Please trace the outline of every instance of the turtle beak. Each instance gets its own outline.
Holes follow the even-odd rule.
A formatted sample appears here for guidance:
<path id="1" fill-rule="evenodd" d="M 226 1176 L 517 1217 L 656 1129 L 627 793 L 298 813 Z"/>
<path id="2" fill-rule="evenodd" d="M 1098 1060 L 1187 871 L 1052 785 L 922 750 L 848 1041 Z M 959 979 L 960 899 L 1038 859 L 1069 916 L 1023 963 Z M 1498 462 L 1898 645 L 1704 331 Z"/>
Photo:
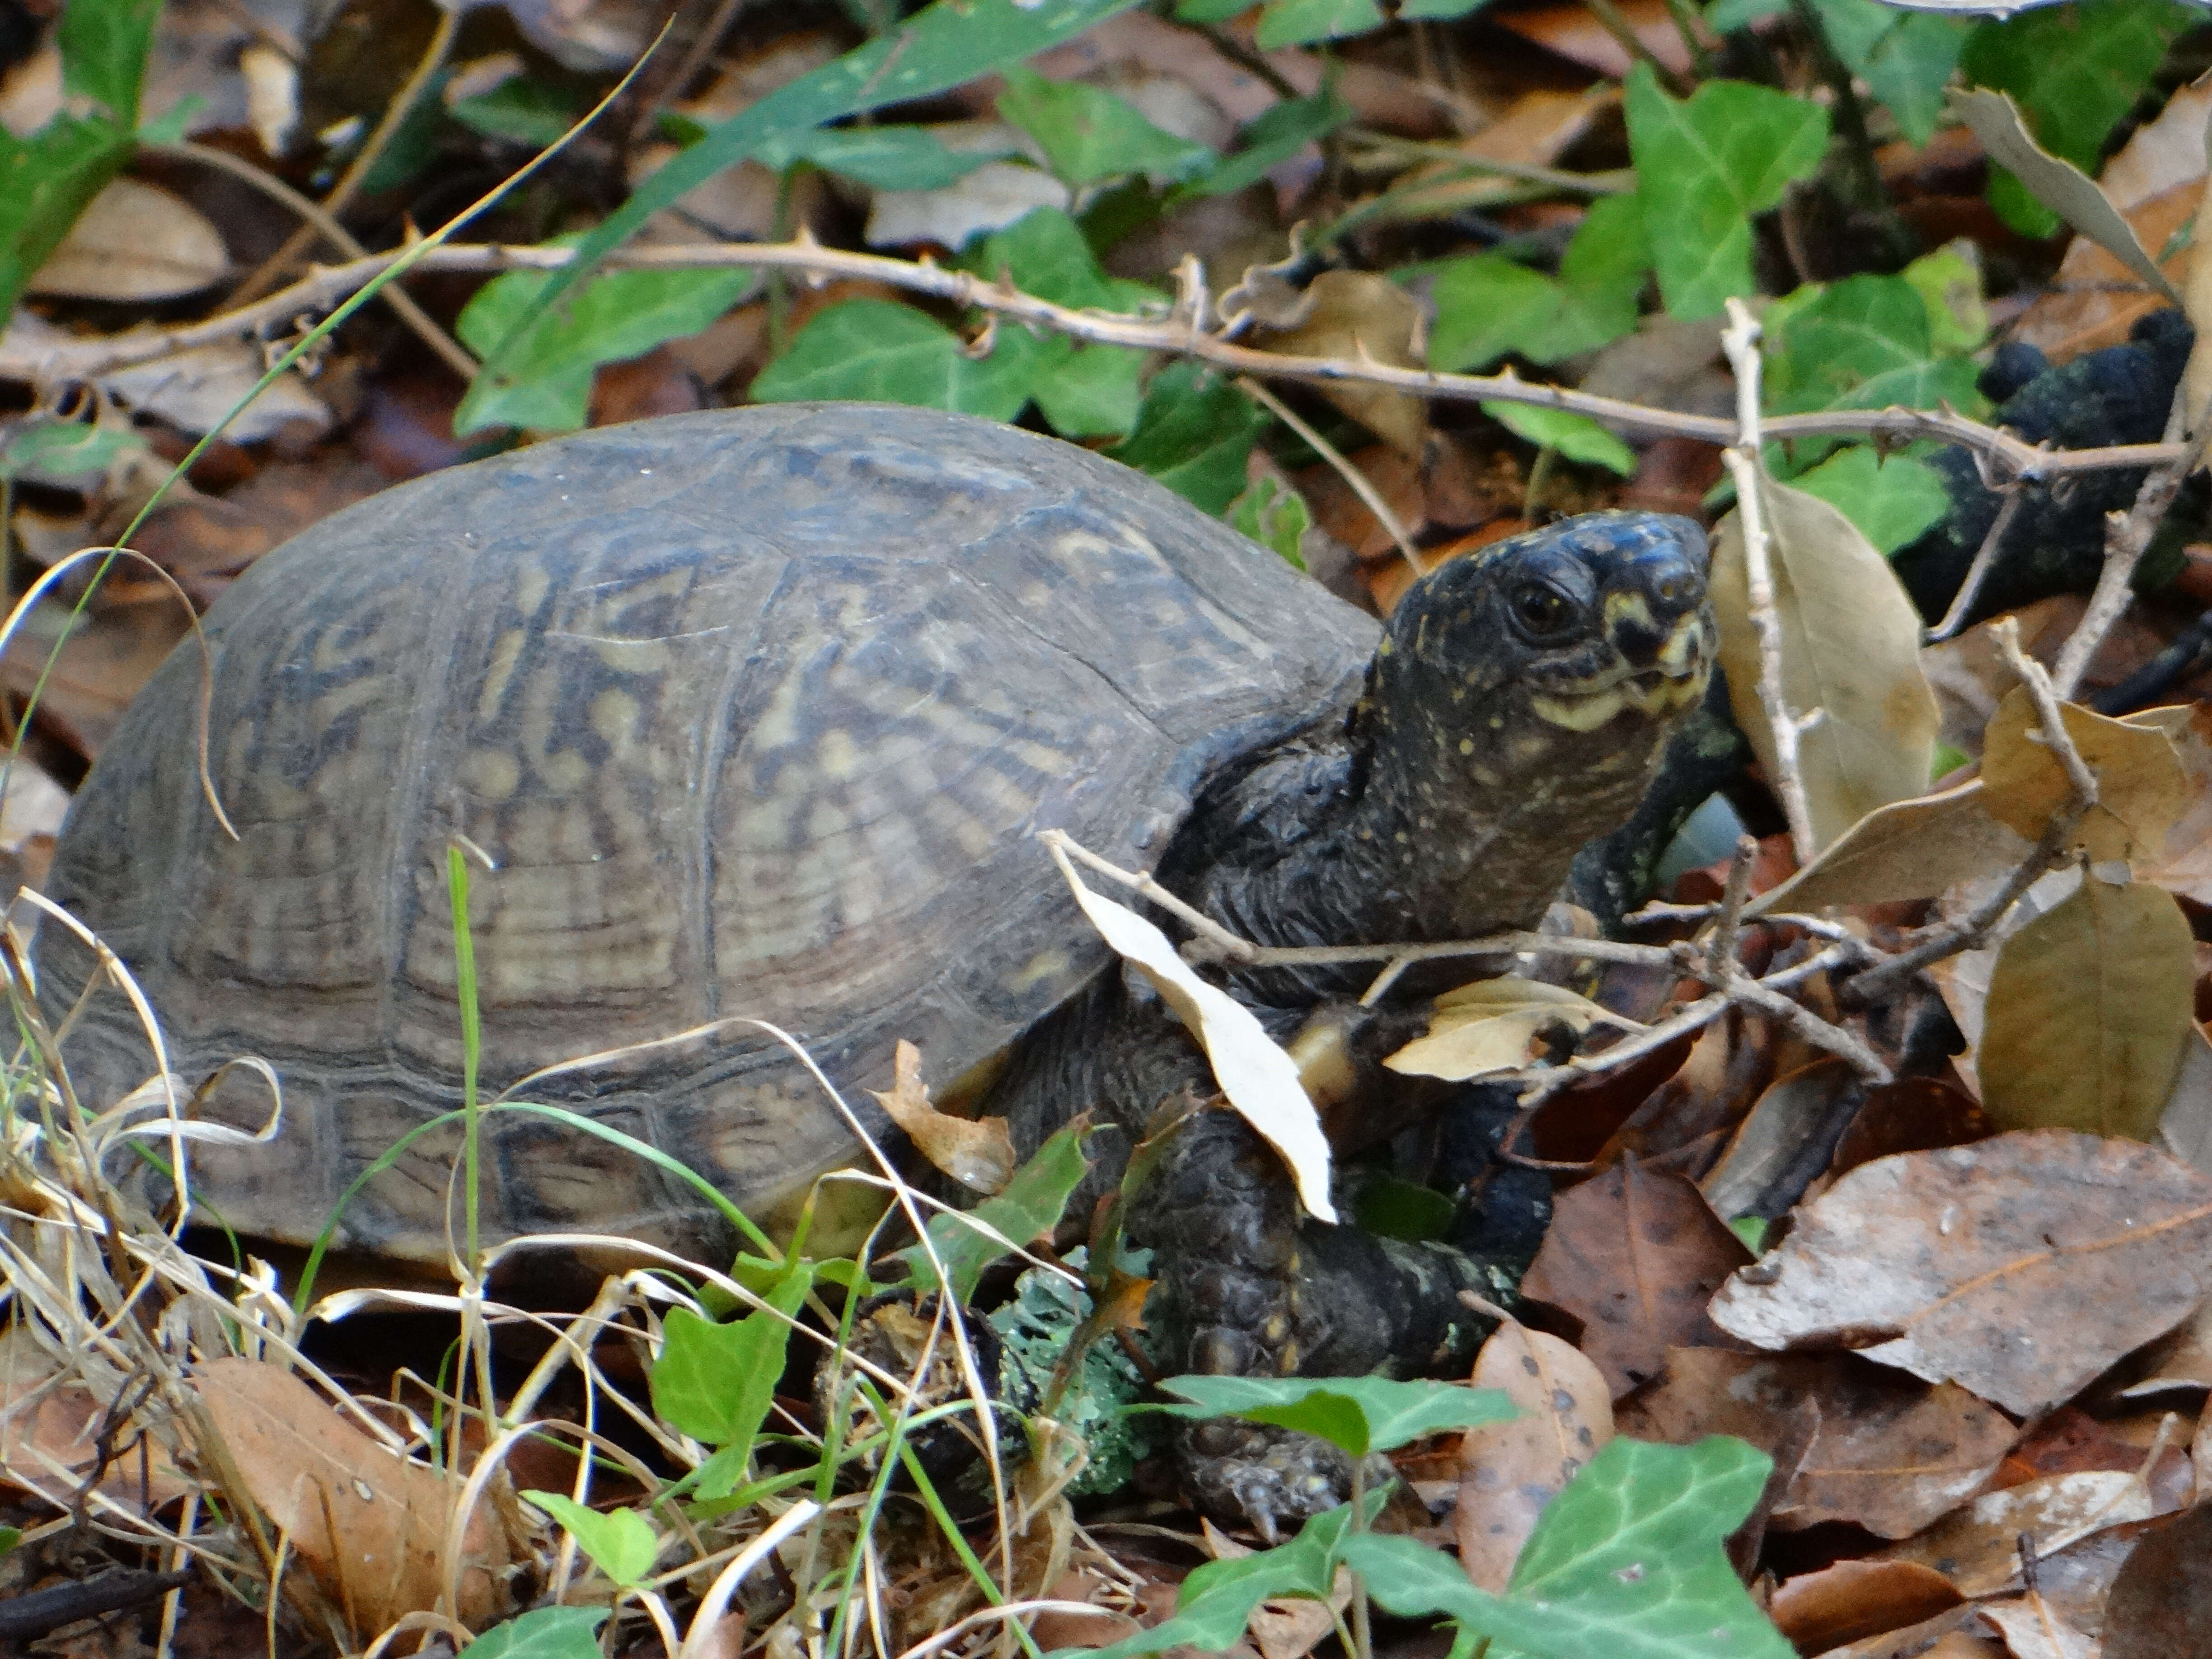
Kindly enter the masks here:
<path id="1" fill-rule="evenodd" d="M 1707 601 L 1705 542 L 1702 532 L 1686 520 L 1659 519 L 1611 572 L 1602 610 L 1604 632 L 1615 653 L 1613 665 L 1587 684 L 1534 699 L 1535 713 L 1553 724 L 1580 733 L 1596 730 L 1627 709 L 1655 720 L 1667 720 L 1699 702 L 1709 683 L 1717 641 Z"/>

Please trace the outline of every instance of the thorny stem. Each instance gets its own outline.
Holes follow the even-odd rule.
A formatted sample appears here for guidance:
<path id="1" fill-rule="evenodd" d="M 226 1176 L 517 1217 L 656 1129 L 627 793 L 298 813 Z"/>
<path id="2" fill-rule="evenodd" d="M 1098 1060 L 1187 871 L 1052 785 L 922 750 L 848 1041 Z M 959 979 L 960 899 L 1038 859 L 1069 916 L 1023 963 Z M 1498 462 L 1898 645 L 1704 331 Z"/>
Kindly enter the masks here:
<path id="1" fill-rule="evenodd" d="M 1799 865 L 1810 864 L 1818 848 L 1812 828 L 1809 803 L 1799 761 L 1799 738 L 1822 717 L 1817 709 L 1799 716 L 1788 705 L 1784 673 L 1784 639 L 1772 576 L 1771 540 L 1762 515 L 1759 325 L 1740 299 L 1727 301 L 1729 320 L 1721 340 L 1735 373 L 1737 392 L 1737 441 L 1724 451 L 1724 459 L 1735 482 L 1746 570 L 1748 612 L 1759 647 L 1759 698 L 1769 727 L 1774 752 L 1772 787 L 1784 811 Z"/>
<path id="2" fill-rule="evenodd" d="M 1255 349 L 1206 331 L 1204 284 L 1188 277 L 1173 313 L 1159 316 L 1103 313 L 1062 307 L 1007 287 L 929 263 L 831 249 L 805 238 L 781 244 L 714 244 L 618 249 L 604 261 L 607 269 L 772 268 L 799 270 L 822 281 L 842 276 L 871 279 L 1081 339 L 1184 356 L 1227 370 L 1278 380 L 1373 385 L 1447 402 L 1504 401 L 1582 413 L 1626 431 L 1729 444 L 1740 435 L 1735 421 L 1672 410 L 1525 380 L 1510 374 L 1480 376 L 1397 368 L 1365 359 L 1299 356 Z M 46 384 L 100 375 L 210 344 L 276 335 L 349 296 L 411 252 L 413 270 L 425 271 L 553 270 L 571 263 L 569 249 L 459 243 L 422 252 L 403 248 L 313 272 L 279 293 L 202 321 L 112 337 L 21 344 L 0 354 L 0 375 Z M 1842 410 L 1771 417 L 1763 422 L 1767 440 L 1869 436 L 1899 443 L 1926 439 L 1960 444 L 1980 457 L 1992 480 L 2050 479 L 2108 470 L 2164 465 L 2188 453 L 2179 443 L 2136 444 L 2053 452 L 1947 410 Z"/>

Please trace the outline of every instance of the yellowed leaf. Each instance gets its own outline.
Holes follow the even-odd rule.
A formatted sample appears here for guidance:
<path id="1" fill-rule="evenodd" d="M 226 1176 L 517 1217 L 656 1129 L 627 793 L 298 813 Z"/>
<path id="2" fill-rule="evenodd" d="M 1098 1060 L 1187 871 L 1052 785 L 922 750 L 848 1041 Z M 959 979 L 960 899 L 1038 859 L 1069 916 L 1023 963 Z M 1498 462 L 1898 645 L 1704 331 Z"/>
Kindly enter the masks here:
<path id="1" fill-rule="evenodd" d="M 1629 1030 L 1640 1027 L 1565 988 L 1510 976 L 1471 983 L 1437 997 L 1427 1032 L 1386 1058 L 1384 1066 L 1401 1073 L 1460 1081 L 1491 1073 L 1516 1069 L 1528 1062 L 1531 1045 L 1543 1033 L 1564 1026 L 1578 1036 L 1601 1022 Z"/>
<path id="2" fill-rule="evenodd" d="M 1840 510 L 1814 496 L 1767 480 L 1759 495 L 1771 544 L 1770 564 L 1781 626 L 1784 694 L 1794 716 L 1821 716 L 1799 739 L 1799 768 L 1805 784 L 1816 848 L 1825 848 L 1877 807 L 1922 795 L 1929 776 L 1939 714 L 1918 659 L 1920 619 L 1887 562 Z M 1751 617 L 1740 514 L 1732 510 L 1716 528 L 1711 587 L 1720 627 L 1720 652 L 1735 714 L 1771 776 L 1778 766 L 1773 732 L 1759 695 L 1760 658 Z"/>
<path id="3" fill-rule="evenodd" d="M 1747 905 L 1746 915 L 1816 911 L 1830 906 L 1868 904 L 1936 896 L 1958 883 L 2016 867 L 2031 849 L 2030 843 L 1990 815 L 1983 805 L 1984 784 L 1978 779 L 1961 787 L 1885 805 L 1861 818 L 1800 872 Z"/>
<path id="4" fill-rule="evenodd" d="M 1991 1595 L 2019 1586 L 2021 1556 L 2029 1546 L 2039 1559 L 2101 1529 L 2149 1518 L 2156 1510 L 2151 1494 L 2137 1475 L 2116 1470 L 2051 1475 L 1984 1495 L 1917 1535 L 1880 1553 L 1879 1559 L 1917 1561 L 1942 1571 L 1968 1598 Z"/>
<path id="5" fill-rule="evenodd" d="M 2123 860 L 2158 854 L 2188 805 L 2187 778 L 2179 750 L 2166 726 L 2173 714 L 2186 722 L 2186 710 L 2153 710 L 2118 720 L 2069 703 L 2060 710 L 2069 736 L 2098 780 L 2099 799 L 2076 831 L 2076 842 L 2096 860 Z M 2050 750 L 2027 688 L 2016 686 L 2002 702 L 1985 731 L 1982 779 L 1988 812 L 2026 838 L 2037 839 L 2072 791 L 2061 761 Z"/>
<path id="6" fill-rule="evenodd" d="M 179 298 L 199 292 L 222 278 L 229 269 L 228 252 L 216 227 L 204 214 L 167 191 L 126 177 L 108 183 L 79 216 L 69 234 L 27 283 L 26 291 L 33 295 L 92 300 L 144 301 Z"/>
<path id="7" fill-rule="evenodd" d="M 1393 367 L 1417 368 L 1425 364 L 1425 314 L 1419 301 L 1403 287 L 1378 273 L 1328 270 L 1316 276 L 1304 289 L 1297 322 L 1267 335 L 1270 349 L 1297 356 L 1363 359 Z M 1403 453 L 1418 457 L 1427 434 L 1426 406 L 1418 397 L 1382 388 L 1326 383 L 1316 388 L 1322 397 Z"/>
<path id="8" fill-rule="evenodd" d="M 2178 1077 L 2191 1030 L 2194 964 L 2190 927 L 2170 894 L 2147 883 L 2116 886 L 2092 876 L 2070 896 L 2005 941 L 1991 977 L 1977 1061 L 1984 1109 L 2000 1128 L 2062 1127 L 2140 1139 L 2152 1138 Z"/>
<path id="9" fill-rule="evenodd" d="M 1295 1060 L 1266 1032 L 1250 1010 L 1194 972 L 1158 927 L 1127 908 L 1091 890 L 1077 877 L 1065 854 L 1052 848 L 1079 906 L 1111 948 L 1146 975 L 1203 1047 L 1228 1103 L 1285 1159 L 1306 1212 L 1328 1223 L 1338 1220 L 1330 1195 L 1330 1152 L 1317 1113 L 1304 1091 Z"/>
<path id="10" fill-rule="evenodd" d="M 441 1552 L 459 1481 L 404 1458 L 340 1416 L 330 1402 L 299 1377 L 263 1362 L 228 1357 L 205 1364 L 194 1374 L 197 1392 L 253 1500 L 289 1540 L 295 1557 L 343 1613 L 363 1643 L 408 1613 L 435 1609 L 447 1578 Z M 493 1522 L 491 1504 L 479 1504 L 464 1534 L 460 1618 L 477 1627 L 501 1613 L 507 1541 Z"/>
<path id="11" fill-rule="evenodd" d="M 1473 1369 L 1473 1385 L 1504 1390 L 1519 1411 L 1515 1419 L 1467 1430 L 1460 1450 L 1461 1482 L 1455 1515 L 1462 1563 L 1474 1584 L 1496 1595 L 1504 1593 L 1519 1553 L 1547 1503 L 1614 1434 L 1610 1384 L 1593 1362 L 1565 1340 L 1511 1322 L 1502 1326 L 1486 1342 Z"/>
<path id="12" fill-rule="evenodd" d="M 988 1194 L 999 1193 L 1011 1177 L 1018 1161 L 1004 1117 L 969 1119 L 942 1112 L 934 1106 L 920 1074 L 920 1053 L 914 1044 L 902 1038 L 896 1045 L 894 1086 L 890 1091 L 869 1091 L 932 1165 L 975 1191 Z"/>

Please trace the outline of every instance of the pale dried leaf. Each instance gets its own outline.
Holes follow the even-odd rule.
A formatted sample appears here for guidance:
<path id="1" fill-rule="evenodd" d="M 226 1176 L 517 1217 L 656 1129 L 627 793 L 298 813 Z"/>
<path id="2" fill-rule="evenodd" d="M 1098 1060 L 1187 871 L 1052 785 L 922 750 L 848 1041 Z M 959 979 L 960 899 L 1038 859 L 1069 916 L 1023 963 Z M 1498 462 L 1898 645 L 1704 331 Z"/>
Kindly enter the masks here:
<path id="1" fill-rule="evenodd" d="M 1195 975 L 1158 928 L 1125 907 L 1089 889 L 1054 849 L 1079 904 L 1109 946 L 1144 974 L 1205 1048 L 1224 1095 L 1259 1134 L 1274 1146 L 1290 1168 L 1306 1212 L 1330 1224 L 1338 1218 L 1330 1197 L 1330 1153 L 1318 1116 L 1300 1081 L 1296 1063 L 1267 1034 L 1249 1008 Z"/>
<path id="2" fill-rule="evenodd" d="M 2171 1093 L 2159 1119 L 2156 1142 L 2167 1152 L 2205 1174 L 2212 1176 L 2212 1037 L 2192 1021 L 2189 1036 L 2185 1038 L 2183 1059 Z"/>
<path id="3" fill-rule="evenodd" d="M 2002 945 L 1992 975 L 1977 1059 L 1984 1108 L 2001 1129 L 2068 1128 L 2148 1140 L 2154 1133 L 2179 1075 L 2191 1032 L 2195 962 L 2189 924 L 2171 895 L 2144 882 L 2116 886 L 2092 875 L 2070 897 L 2024 927 Z"/>
<path id="4" fill-rule="evenodd" d="M 1364 360 L 1395 368 L 1419 368 L 1425 363 L 1425 314 L 1420 301 L 1400 284 L 1377 273 L 1329 270 L 1313 278 L 1304 291 L 1300 319 L 1292 327 L 1267 334 L 1267 348 L 1287 355 Z M 1322 397 L 1406 455 L 1419 456 L 1427 433 L 1426 405 L 1419 397 L 1383 388 L 1331 382 L 1316 387 Z"/>
<path id="5" fill-rule="evenodd" d="M 1982 88 L 1951 92 L 1950 110 L 1975 132 L 1988 155 L 2014 173 L 2030 192 L 2081 234 L 2107 250 L 2146 283 L 2178 305 L 2183 298 L 2139 240 L 2133 228 L 2094 181 L 2070 163 L 2045 151 L 2028 133 L 2009 94 Z"/>
<path id="6" fill-rule="evenodd" d="M 1711 1317 L 1720 1328 L 1761 1348 L 1846 1347 L 1931 1381 L 1953 1381 L 2020 1415 L 2037 1414 L 2071 1397 L 2121 1356 L 2177 1325 L 2196 1308 L 2212 1274 L 2212 1181 L 2147 1146 L 2059 1130 L 2003 1134 L 1969 1146 L 1891 1156 L 1853 1170 L 1797 1213 L 1791 1234 L 1753 1267 L 1735 1274 L 1712 1301 Z"/>
<path id="7" fill-rule="evenodd" d="M 94 1480 L 93 1490 L 127 1510 L 149 1516 L 198 1486 L 176 1468 L 162 1435 L 137 1421 L 109 1424 L 109 1407 L 128 1387 L 119 1383 L 96 1390 L 80 1376 L 63 1377 L 55 1359 L 34 1341 L 26 1323 L 0 1333 L 0 1485 L 18 1487 L 64 1510 L 77 1508 L 86 1480 Z"/>
<path id="8" fill-rule="evenodd" d="M 1887 560 L 1840 510 L 1811 495 L 1765 481 L 1759 496 L 1771 544 L 1770 563 L 1781 628 L 1784 696 L 1793 715 L 1802 718 L 1819 710 L 1822 718 L 1800 738 L 1799 769 L 1806 787 L 1816 848 L 1827 847 L 1875 808 L 1923 794 L 1929 775 L 1938 722 L 1937 707 L 1918 662 L 1920 619 Z M 1732 510 L 1715 532 L 1711 585 L 1732 709 L 1771 776 L 1778 766 L 1773 735 L 1759 695 L 1760 660 L 1757 635 L 1751 620 L 1740 515 Z"/>
<path id="9" fill-rule="evenodd" d="M 189 434 L 204 434 L 214 429 L 257 385 L 266 368 L 257 348 L 240 345 L 206 347 L 108 371 L 100 377 L 102 386 L 125 404 L 162 419 Z M 288 371 L 256 396 L 222 431 L 227 441 L 243 445 L 268 440 L 291 428 L 319 433 L 332 423 L 331 412 L 294 371 Z"/>
<path id="10" fill-rule="evenodd" d="M 26 283 L 26 292 L 37 295 L 113 301 L 150 301 L 179 298 L 199 292 L 221 279 L 229 270 L 228 255 L 218 229 L 204 214 L 172 193 L 132 179 L 120 177 L 108 184 L 80 215 L 67 236 Z"/>
<path id="11" fill-rule="evenodd" d="M 2018 1599 L 1982 1602 L 1981 1615 L 2001 1632 L 2014 1659 L 2095 1659 L 2099 1646 L 2094 1638 L 2072 1626 L 2039 1595 L 2033 1592 Z"/>
<path id="12" fill-rule="evenodd" d="M 2060 708 L 2068 736 L 2098 780 L 2098 802 L 2087 811 L 2075 836 L 2094 860 L 2127 860 L 2159 852 L 2188 805 L 2187 777 L 2167 725 L 2185 723 L 2187 710 L 2153 709 L 2118 720 L 2069 703 Z M 1983 805 L 1990 815 L 2030 841 L 2042 836 L 2050 818 L 2073 793 L 2063 765 L 2049 747 L 2027 689 L 2015 686 L 2001 704 L 1984 735 Z"/>
<path id="13" fill-rule="evenodd" d="M 1978 779 L 1958 787 L 1885 805 L 1859 820 L 1790 879 L 1753 899 L 1745 908 L 1748 918 L 1774 913 L 1812 913 L 1830 906 L 1859 905 L 1934 897 L 1956 884 L 2017 867 L 2031 849 L 2030 843 L 1989 814 L 1982 803 L 1984 784 Z"/>
<path id="14" fill-rule="evenodd" d="M 916 1148 L 935 1168 L 976 1192 L 991 1194 L 1002 1190 L 1019 1162 L 1004 1117 L 967 1119 L 940 1111 L 933 1105 L 921 1077 L 921 1052 L 911 1042 L 901 1038 L 896 1045 L 894 1087 L 890 1091 L 869 1091 Z"/>
<path id="15" fill-rule="evenodd" d="M 289 1540 L 295 1558 L 356 1624 L 363 1641 L 407 1613 L 436 1608 L 447 1576 L 440 1556 L 459 1483 L 399 1455 L 345 1419 L 307 1382 L 274 1365 L 227 1357 L 205 1364 L 194 1374 L 197 1392 L 253 1500 Z M 502 1612 L 501 1584 L 509 1551 L 485 1504 L 477 1506 L 465 1534 L 461 1617 L 477 1626 Z"/>
<path id="16" fill-rule="evenodd" d="M 1580 1036 L 1598 1022 L 1628 1030 L 1642 1028 L 1565 988 L 1510 976 L 1471 983 L 1438 997 L 1425 1034 L 1387 1057 L 1383 1065 L 1399 1073 L 1462 1081 L 1490 1073 L 1516 1069 L 1529 1062 L 1531 1046 L 1543 1034 L 1564 1028 Z"/>
<path id="17" fill-rule="evenodd" d="M 1488 1339 L 1475 1360 L 1472 1384 L 1504 1391 L 1520 1413 L 1510 1420 L 1467 1430 L 1459 1451 L 1461 1478 L 1455 1516 L 1462 1563 L 1474 1584 L 1494 1594 L 1504 1594 L 1519 1553 L 1547 1504 L 1614 1433 L 1610 1388 L 1602 1372 L 1578 1350 L 1555 1337 L 1513 1323 L 1504 1324 Z"/>
<path id="18" fill-rule="evenodd" d="M 1917 1561 L 1942 1571 L 1969 1598 L 1993 1595 L 2019 1586 L 2023 1536 L 2040 1559 L 2106 1528 L 2149 1518 L 2156 1510 L 2151 1494 L 2136 1475 L 2112 1470 L 2051 1475 L 1986 1494 L 1916 1535 L 1881 1553 L 1881 1559 Z"/>

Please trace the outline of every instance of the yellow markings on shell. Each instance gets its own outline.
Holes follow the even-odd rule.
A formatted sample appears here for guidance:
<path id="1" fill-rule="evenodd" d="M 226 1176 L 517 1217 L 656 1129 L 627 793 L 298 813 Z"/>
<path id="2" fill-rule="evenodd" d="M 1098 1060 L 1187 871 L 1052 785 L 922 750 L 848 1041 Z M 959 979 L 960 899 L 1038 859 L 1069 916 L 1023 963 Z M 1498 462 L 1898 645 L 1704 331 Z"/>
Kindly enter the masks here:
<path id="1" fill-rule="evenodd" d="M 866 757 L 848 731 L 834 727 L 823 732 L 817 742 L 816 759 L 819 771 L 825 775 L 840 779 L 851 778 L 861 771 Z"/>
<path id="2" fill-rule="evenodd" d="M 519 628 L 505 630 L 493 647 L 477 702 L 477 717 L 480 723 L 490 723 L 498 715 L 517 661 L 528 639 L 526 630 Z"/>
<path id="3" fill-rule="evenodd" d="M 673 654 L 665 641 L 656 639 L 621 639 L 601 635 L 589 639 L 591 648 L 606 666 L 617 672 L 647 674 L 665 672 L 672 664 Z"/>
<path id="4" fill-rule="evenodd" d="M 641 710 L 638 699 L 624 690 L 608 689 L 593 696 L 587 714 L 594 732 L 618 754 L 628 749 L 640 723 Z"/>
<path id="5" fill-rule="evenodd" d="M 521 781 L 521 763 L 514 755 L 504 750 L 482 747 L 471 750 L 457 769 L 459 780 L 464 788 L 485 799 L 499 802 L 514 796 Z"/>
<path id="6" fill-rule="evenodd" d="M 1054 946 L 1036 954 L 1003 978 L 1002 984 L 1010 994 L 1021 994 L 1041 984 L 1048 985 L 1065 979 L 1073 970 L 1073 965 L 1064 948 Z"/>
<path id="7" fill-rule="evenodd" d="M 572 750 L 561 750 L 542 756 L 535 769 L 538 776 L 550 793 L 559 795 L 583 793 L 592 782 L 592 768 L 582 755 Z"/>
<path id="8" fill-rule="evenodd" d="M 542 604 L 550 589 L 550 579 L 543 567 L 534 562 L 526 562 L 516 572 L 514 594 L 515 605 L 525 616 L 535 612 Z"/>

